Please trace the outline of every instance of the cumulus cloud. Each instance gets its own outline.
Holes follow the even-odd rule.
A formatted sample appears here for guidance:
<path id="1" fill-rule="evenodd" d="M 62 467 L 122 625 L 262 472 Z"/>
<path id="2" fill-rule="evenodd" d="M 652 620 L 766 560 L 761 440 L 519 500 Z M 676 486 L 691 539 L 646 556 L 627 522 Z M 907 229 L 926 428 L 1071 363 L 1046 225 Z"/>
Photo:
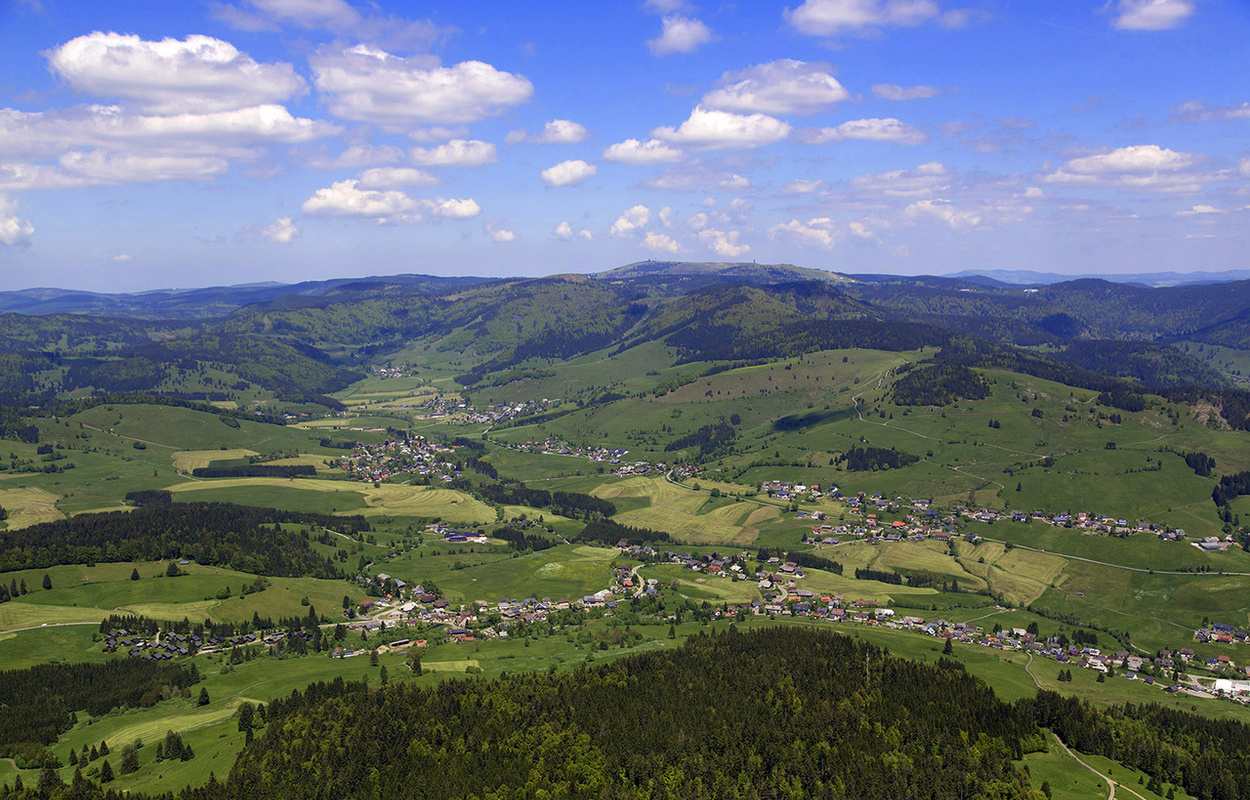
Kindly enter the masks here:
<path id="1" fill-rule="evenodd" d="M 783 185 L 780 189 L 780 193 L 790 195 L 809 194 L 819 191 L 823 185 L 823 181 L 816 179 L 794 179 Z"/>
<path id="2" fill-rule="evenodd" d="M 189 157 L 162 155 L 120 154 L 110 153 L 100 149 L 86 152 L 71 151 L 60 158 L 59 164 L 65 174 L 82 179 L 84 183 L 99 184 L 120 184 L 134 182 L 149 182 L 171 180 L 204 180 L 220 176 L 228 170 L 228 163 L 223 159 L 208 157 Z"/>
<path id="3" fill-rule="evenodd" d="M 384 191 L 359 189 L 356 179 L 332 183 L 332 187 L 320 189 L 302 205 L 302 211 L 311 216 L 348 217 L 367 218 L 385 221 L 420 221 L 419 203 L 401 191 L 394 190 Z"/>
<path id="4" fill-rule="evenodd" d="M 882 99 L 897 101 L 903 101 L 932 98 L 940 94 L 940 90 L 935 87 L 927 85 L 920 85 L 907 87 L 891 84 L 874 84 L 871 89 L 873 95 Z"/>
<path id="5" fill-rule="evenodd" d="M 832 248 L 836 243 L 836 238 L 833 221 L 827 217 L 811 218 L 805 222 L 793 219 L 785 223 L 776 224 L 767 230 L 769 237 L 775 240 L 779 239 L 787 240 L 806 247 Z"/>
<path id="6" fill-rule="evenodd" d="M 751 148 L 769 144 L 785 139 L 791 131 L 791 126 L 785 122 L 761 113 L 743 115 L 717 110 L 709 110 L 698 105 L 692 112 L 689 118 L 678 127 L 659 127 L 650 132 L 653 138 L 706 150 L 732 148 Z"/>
<path id="7" fill-rule="evenodd" d="M 413 147 L 409 153 L 410 161 L 419 166 L 479 166 L 497 162 L 497 147 L 493 144 L 478 140 L 453 139 L 445 144 L 430 148 Z"/>
<path id="8" fill-rule="evenodd" d="M 390 125 L 421 123 L 448 124 L 472 123 L 503 112 L 528 100 L 534 88 L 526 77 L 502 71 L 481 61 L 466 61 L 451 67 L 439 66 L 436 58 L 426 56 L 400 57 L 367 45 L 358 45 L 348 50 L 323 49 L 310 58 L 315 84 L 327 97 L 330 112 L 340 118 Z"/>
<path id="9" fill-rule="evenodd" d="M 472 199 L 415 199 L 400 190 L 363 189 L 357 179 L 333 183 L 331 187 L 320 189 L 302 205 L 303 212 L 311 216 L 346 217 L 372 219 L 382 222 L 416 222 L 421 220 L 424 212 L 440 218 L 457 219 L 471 219 L 481 214 L 481 206 Z"/>
<path id="10" fill-rule="evenodd" d="M 422 201 L 422 205 L 431 213 L 438 217 L 453 219 L 471 219 L 481 214 L 481 206 L 474 199 L 450 199 L 438 198 L 432 201 Z"/>
<path id="11" fill-rule="evenodd" d="M 651 213 L 648 208 L 640 204 L 624 211 L 613 224 L 608 232 L 613 235 L 623 237 L 631 237 L 647 225 L 651 217 Z"/>
<path id="12" fill-rule="evenodd" d="M 351 145 L 336 155 L 318 154 L 305 157 L 304 165 L 316 169 L 337 169 L 366 167 L 382 164 L 390 164 L 400 161 L 404 156 L 404 151 L 398 147 L 386 145 L 381 146 Z"/>
<path id="13" fill-rule="evenodd" d="M 667 170 L 663 173 L 646 180 L 641 184 L 647 188 L 668 191 L 686 191 L 728 193 L 736 193 L 749 190 L 752 186 L 749 179 L 736 173 L 722 173 L 709 170 L 698 169 L 694 170 Z"/>
<path id="14" fill-rule="evenodd" d="M 496 222 L 492 222 L 485 225 L 485 230 L 494 242 L 505 243 L 512 242 L 517 239 L 517 234 L 513 231 L 502 227 Z"/>
<path id="15" fill-rule="evenodd" d="M 593 176 L 598 172 L 595 165 L 582 160 L 567 160 L 542 171 L 541 176 L 542 181 L 549 187 L 573 186 L 578 185 L 588 178 Z"/>
<path id="16" fill-rule="evenodd" d="M 982 217 L 980 213 L 974 210 L 964 209 L 957 207 L 949 201 L 941 199 L 926 199 L 909 205 L 904 212 L 905 216 L 912 219 L 930 218 L 943 222 L 953 230 L 960 231 L 977 227 L 982 223 Z"/>
<path id="17" fill-rule="evenodd" d="M 29 244 L 30 240 L 34 233 L 34 228 L 30 221 L 19 216 L 17 201 L 0 194 L 0 244 L 11 246 L 23 246 Z"/>
<path id="18" fill-rule="evenodd" d="M 1173 109 L 1171 118 L 1176 121 L 1216 121 L 1250 119 L 1250 102 L 1225 106 L 1212 106 L 1198 100 L 1191 100 Z"/>
<path id="19" fill-rule="evenodd" d="M 279 102 L 305 93 L 308 86 L 289 63 L 260 64 L 229 43 L 209 36 L 193 35 L 181 40 L 144 41 L 138 35 L 96 32 L 73 39 L 45 53 L 52 71 L 77 92 L 125 99 L 144 111 L 156 114 L 224 111 Z"/>
<path id="20" fill-rule="evenodd" d="M 963 9 L 943 11 L 936 0 L 806 0 L 802 5 L 794 9 L 785 9 L 783 16 L 787 23 L 800 32 L 809 35 L 825 37 L 848 34 L 865 35 L 886 27 L 914 27 L 933 22 L 949 27 L 960 27 L 967 24 L 973 16 L 970 11 Z"/>
<path id="21" fill-rule="evenodd" d="M 900 198 L 920 196 L 943 190 L 948 186 L 951 176 L 945 166 L 937 162 L 930 162 L 920 166 L 913 170 L 900 170 L 855 176 L 849 183 L 851 189 L 864 194 Z"/>
<path id="22" fill-rule="evenodd" d="M 1189 209 L 1176 212 L 1176 216 L 1201 216 L 1223 214 L 1224 210 L 1208 205 L 1197 204 L 1193 206 Z"/>
<path id="23" fill-rule="evenodd" d="M 829 64 L 784 59 L 757 65 L 741 71 L 726 72 L 719 81 L 720 87 L 703 96 L 702 105 L 709 108 L 734 112 L 761 112 L 767 114 L 811 114 L 831 109 L 833 105 L 850 97 L 847 91 L 832 74 Z"/>
<path id="24" fill-rule="evenodd" d="M 558 238 L 564 241 L 569 241 L 576 236 L 585 240 L 591 240 L 594 236 L 589 230 L 585 229 L 575 230 L 568 221 L 562 221 L 553 231 L 554 235 Z"/>
<path id="25" fill-rule="evenodd" d="M 1156 145 L 1137 145 L 1115 149 L 1107 153 L 1071 159 L 1053 172 L 1044 176 L 1043 180 L 1050 184 L 1089 186 L 1111 186 L 1136 189 L 1164 191 L 1196 191 L 1208 182 L 1221 176 L 1201 172 L 1197 167 L 1206 159 L 1198 154 L 1176 151 Z"/>
<path id="26" fill-rule="evenodd" d="M 677 254 L 683 251 L 681 245 L 673 238 L 666 234 L 648 231 L 641 244 L 645 248 L 654 252 L 659 252 L 671 254 Z"/>
<path id="27" fill-rule="evenodd" d="M 361 188 L 372 189 L 384 189 L 397 188 L 405 186 L 420 187 L 436 185 L 441 182 L 437 177 L 417 169 L 404 167 L 379 167 L 368 169 L 361 173 L 358 184 Z"/>
<path id="28" fill-rule="evenodd" d="M 1193 0 L 1118 0 L 1114 7 L 1113 27 L 1124 30 L 1143 30 L 1154 31 L 1172 29 L 1180 26 L 1194 13 L 1196 4 Z"/>
<path id="29" fill-rule="evenodd" d="M 927 143 L 928 136 L 919 128 L 894 118 L 869 118 L 847 121 L 837 126 L 800 131 L 797 138 L 805 144 L 826 144 L 849 139 L 890 142 L 905 145 L 917 145 Z"/>
<path id="30" fill-rule="evenodd" d="M 283 244 L 289 243 L 299 235 L 299 230 L 290 216 L 279 218 L 262 230 L 261 235 L 271 242 Z"/>
<path id="31" fill-rule="evenodd" d="M 698 238 L 715 253 L 725 258 L 737 258 L 747 253 L 751 250 L 750 246 L 740 243 L 741 232 L 736 230 L 724 231 L 709 229 L 699 231 Z"/>
<path id="32" fill-rule="evenodd" d="M 524 129 L 510 132 L 505 140 L 510 144 L 524 142 L 547 145 L 552 144 L 575 144 L 584 141 L 589 135 L 589 131 L 582 125 L 574 121 L 561 119 L 555 119 L 546 123 L 542 132 L 537 135 L 531 135 Z"/>
<path id="33" fill-rule="evenodd" d="M 603 151 L 603 156 L 605 160 L 634 165 L 652 165 L 681 162 L 683 156 L 681 151 L 661 141 L 654 139 L 643 142 L 637 139 L 632 138 L 611 145 Z"/>
<path id="34" fill-rule="evenodd" d="M 339 35 L 401 49 L 425 49 L 447 38 L 455 29 L 438 26 L 430 22 L 377 14 L 370 10 L 362 10 L 342 0 L 244 0 L 238 5 L 210 1 L 210 10 L 214 17 L 237 29 L 248 31 L 277 31 L 289 26 L 310 30 L 327 30 Z"/>
<path id="35" fill-rule="evenodd" d="M 648 47 L 654 55 L 661 56 L 676 53 L 690 53 L 715 38 L 710 29 L 701 20 L 677 15 L 662 17 L 662 31 L 660 36 L 647 42 Z"/>

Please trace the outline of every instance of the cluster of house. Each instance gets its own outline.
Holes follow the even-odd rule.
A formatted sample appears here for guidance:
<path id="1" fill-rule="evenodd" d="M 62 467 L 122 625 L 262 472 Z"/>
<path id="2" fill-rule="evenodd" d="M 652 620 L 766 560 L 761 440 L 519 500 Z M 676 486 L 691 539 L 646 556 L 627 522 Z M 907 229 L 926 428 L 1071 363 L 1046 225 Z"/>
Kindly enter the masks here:
<path id="1" fill-rule="evenodd" d="M 167 660 L 201 654 L 209 654 L 235 647 L 244 647 L 256 644 L 276 644 L 289 636 L 285 632 L 276 630 L 225 636 L 202 637 L 195 634 L 158 631 L 150 637 L 123 628 L 109 631 L 104 635 L 104 653 L 112 653 L 125 649 L 130 657 L 152 661 Z M 312 635 L 306 631 L 297 631 L 293 635 L 302 637 L 307 642 L 311 642 Z"/>
<path id="2" fill-rule="evenodd" d="M 833 499 L 840 499 L 841 495 L 836 486 L 831 486 L 826 490 L 822 492 L 819 484 L 805 484 L 786 481 L 764 481 L 760 484 L 759 491 L 779 500 L 787 501 L 799 499 L 815 501 L 827 496 Z"/>
<path id="3" fill-rule="evenodd" d="M 106 632 L 104 642 L 104 652 L 110 654 L 126 647 L 129 656 L 150 661 L 169 660 L 195 654 L 201 646 L 201 637 L 194 635 L 189 636 L 176 633 L 163 634 L 159 631 L 152 637 L 141 636 L 136 632 L 122 628 Z"/>
<path id="4" fill-rule="evenodd" d="M 476 531 L 464 529 L 454 529 L 442 523 L 434 523 L 426 526 L 425 530 L 430 533 L 441 536 L 446 543 L 455 544 L 463 543 L 486 544 L 490 541 L 488 537 Z M 380 572 L 378 577 L 385 581 L 390 579 Z M 402 588 L 405 584 L 397 579 L 396 583 Z M 532 522 L 526 519 L 527 523 Z"/>
<path id="5" fill-rule="evenodd" d="M 1239 643 L 1246 643 L 1250 638 L 1250 632 L 1237 629 L 1232 625 L 1226 623 L 1216 622 L 1207 627 L 1196 629 L 1195 636 L 1197 641 L 1205 643 L 1222 643 L 1226 644 Z"/>
<path id="6" fill-rule="evenodd" d="M 461 475 L 454 465 L 444 459 L 446 455 L 457 450 L 455 446 L 431 442 L 421 436 L 411 440 L 388 440 L 376 445 L 362 445 L 348 456 L 337 460 L 336 464 L 354 478 L 368 482 L 381 481 L 398 474 L 412 474 L 434 476 L 448 482 Z"/>
<path id="7" fill-rule="evenodd" d="M 480 407 L 464 403 L 455 398 L 451 398 L 441 395 L 436 395 L 425 400 L 417 407 L 422 410 L 421 419 L 444 419 L 455 417 L 454 421 L 467 423 L 492 424 L 542 413 L 560 404 L 560 399 L 542 399 Z"/>

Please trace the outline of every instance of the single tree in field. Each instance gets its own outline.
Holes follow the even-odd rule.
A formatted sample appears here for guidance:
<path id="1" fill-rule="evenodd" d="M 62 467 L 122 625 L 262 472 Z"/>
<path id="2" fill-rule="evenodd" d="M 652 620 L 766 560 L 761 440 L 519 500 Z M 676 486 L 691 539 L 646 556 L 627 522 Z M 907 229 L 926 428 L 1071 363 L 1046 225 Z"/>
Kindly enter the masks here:
<path id="1" fill-rule="evenodd" d="M 203 706 L 208 705 L 211 701 L 206 687 L 202 687 L 198 699 L 198 705 Z"/>
<path id="2" fill-rule="evenodd" d="M 135 581 L 140 580 L 140 576 L 138 572 L 137 568 L 132 570 L 130 580 Z"/>
<path id="3" fill-rule="evenodd" d="M 947 638 L 942 652 L 943 655 L 952 655 L 953 653 L 952 640 L 949 638 Z"/>
<path id="4" fill-rule="evenodd" d="M 45 573 L 42 580 L 42 585 L 44 590 L 50 590 L 53 588 L 53 584 L 49 574 Z"/>

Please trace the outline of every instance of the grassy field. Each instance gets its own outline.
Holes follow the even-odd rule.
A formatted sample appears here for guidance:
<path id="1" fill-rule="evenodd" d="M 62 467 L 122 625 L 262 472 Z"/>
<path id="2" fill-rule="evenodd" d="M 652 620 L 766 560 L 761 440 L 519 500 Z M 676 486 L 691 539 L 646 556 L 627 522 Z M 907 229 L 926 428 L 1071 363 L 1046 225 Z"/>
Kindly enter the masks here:
<path id="1" fill-rule="evenodd" d="M 451 522 L 473 525 L 496 521 L 496 514 L 493 508 L 465 493 L 448 489 L 400 484 L 382 484 L 378 486 L 354 481 L 255 477 L 213 479 L 171 485 L 167 487 L 177 498 L 189 501 L 221 501 L 329 513 L 439 518 Z"/>

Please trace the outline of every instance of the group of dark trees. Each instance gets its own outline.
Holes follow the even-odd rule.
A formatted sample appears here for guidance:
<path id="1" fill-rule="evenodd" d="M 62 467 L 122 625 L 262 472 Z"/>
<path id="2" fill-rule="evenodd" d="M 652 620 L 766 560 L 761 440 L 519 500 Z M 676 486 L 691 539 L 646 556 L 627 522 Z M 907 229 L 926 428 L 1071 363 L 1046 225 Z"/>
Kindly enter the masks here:
<path id="1" fill-rule="evenodd" d="M 925 798 L 988 797 L 1029 798 L 1028 779 L 1011 761 L 1043 743 L 1031 719 L 996 698 L 985 684 L 960 670 L 892 658 L 877 648 L 825 632 L 772 627 L 755 633 L 697 636 L 675 651 L 639 655 L 598 668 L 560 674 L 508 676 L 498 681 L 447 681 L 431 689 L 401 683 L 374 692 L 357 683 L 319 684 L 270 705 L 268 730 L 243 751 L 226 784 L 205 790 L 205 798 L 332 798 L 369 795 L 402 785 L 411 796 L 520 798 L 541 796 L 651 798 L 805 796 Z M 725 697 L 753 698 L 751 703 L 725 704 Z"/>
<path id="2" fill-rule="evenodd" d="M 630 545 L 643 545 L 664 543 L 670 541 L 669 534 L 651 529 L 626 526 L 609 519 L 589 521 L 577 537 L 577 541 L 613 546 L 623 541 Z"/>
<path id="3" fill-rule="evenodd" d="M 679 437 L 665 445 L 665 452 L 673 452 L 697 447 L 698 453 L 693 460 L 702 461 L 712 459 L 729 451 L 737 437 L 737 432 L 731 424 L 725 421 L 704 425 L 697 430 Z"/>
<path id="4" fill-rule="evenodd" d="M 1215 459 L 1202 452 L 1193 452 L 1191 453 L 1181 453 L 1186 463 L 1198 476 L 1205 477 L 1211 476 L 1212 472 L 1215 468 L 1216 464 Z"/>
<path id="5" fill-rule="evenodd" d="M 908 371 L 894 383 L 891 393 L 896 404 L 910 406 L 915 405 L 944 406 L 962 399 L 979 400 L 990 396 L 991 388 L 986 378 L 962 364 L 934 364 Z"/>
<path id="6" fill-rule="evenodd" d="M 899 468 L 919 461 L 919 456 L 893 449 L 889 449 L 866 446 L 854 446 L 839 457 L 840 461 L 845 461 L 847 469 L 851 471 L 869 471 Z"/>
<path id="7" fill-rule="evenodd" d="M 520 551 L 540 551 L 555 546 L 555 542 L 549 539 L 531 532 L 510 526 L 506 526 L 491 532 L 491 537 L 503 540 L 513 549 Z"/>
<path id="8" fill-rule="evenodd" d="M 905 582 L 903 576 L 899 573 L 889 570 L 876 570 L 869 568 L 858 568 L 854 571 L 856 580 L 871 580 L 888 584 L 897 585 L 901 585 Z"/>
<path id="9" fill-rule="evenodd" d="M 315 477 L 317 471 L 313 465 L 305 464 L 288 465 L 274 464 L 259 464 L 252 464 L 215 467 L 211 466 L 194 468 L 192 472 L 193 477 L 208 478 L 239 477 L 275 477 L 282 478 Z"/>
<path id="10" fill-rule="evenodd" d="M 1250 494 L 1250 471 L 1243 471 L 1234 474 L 1222 476 L 1212 491 L 1212 499 L 1216 505 L 1222 507 L 1227 506 L 1232 499 L 1244 495 Z"/>
<path id="11" fill-rule="evenodd" d="M 88 514 L 0 533 L 0 572 L 65 564 L 191 559 L 201 564 L 216 565 L 264 576 L 336 578 L 343 575 L 333 560 L 317 553 L 311 546 L 308 532 L 288 529 L 285 524 L 318 526 L 358 532 L 370 530 L 364 517 L 341 517 L 219 503 L 181 503 L 168 505 L 144 505 L 132 511 Z"/>
<path id="12" fill-rule="evenodd" d="M 101 716 L 116 708 L 153 706 L 160 700 L 167 689 L 182 690 L 192 685 L 198 678 L 193 672 L 168 663 L 129 659 L 119 659 L 101 663 L 45 664 L 26 669 L 0 671 L 0 696 L 3 700 L 6 721 L 0 727 L 0 757 L 12 757 L 26 768 L 48 765 L 59 766 L 59 762 L 44 749 L 75 724 L 75 711 L 85 711 L 93 716 Z"/>
<path id="13" fill-rule="evenodd" d="M 550 508 L 557 514 L 574 518 L 592 519 L 611 516 L 616 513 L 616 507 L 610 502 L 584 493 L 530 489 L 520 482 L 492 483 L 476 486 L 463 482 L 453 482 L 453 487 L 477 492 L 488 501 L 504 505 L 523 505 L 538 508 Z"/>

